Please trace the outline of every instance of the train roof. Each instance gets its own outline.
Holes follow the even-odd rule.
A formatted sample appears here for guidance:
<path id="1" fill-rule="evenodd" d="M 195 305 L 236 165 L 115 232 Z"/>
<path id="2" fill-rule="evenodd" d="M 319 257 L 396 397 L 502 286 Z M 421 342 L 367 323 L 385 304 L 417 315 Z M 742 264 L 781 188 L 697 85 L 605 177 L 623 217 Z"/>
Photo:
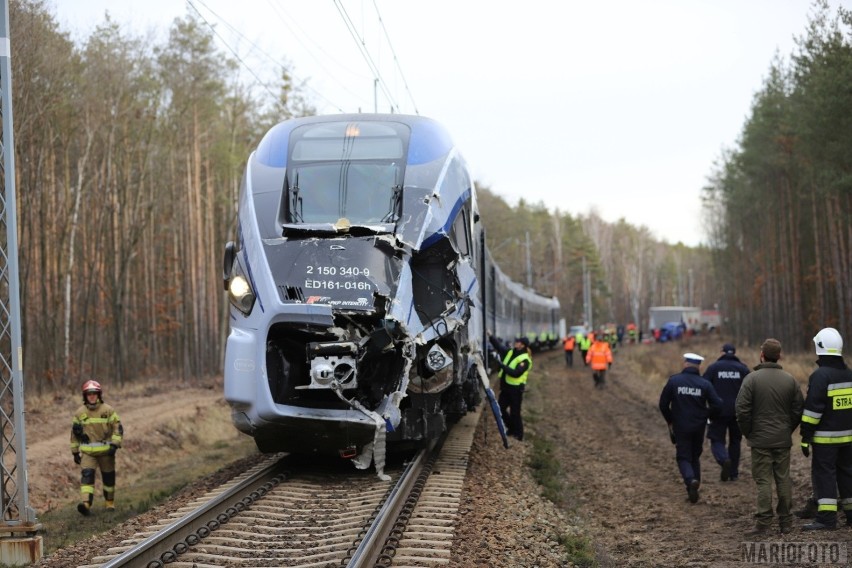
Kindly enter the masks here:
<path id="1" fill-rule="evenodd" d="M 257 148 L 256 157 L 261 164 L 272 167 L 286 167 L 287 157 L 287 147 L 290 133 L 298 127 L 311 124 L 342 122 L 379 122 L 383 123 L 394 122 L 407 126 L 411 132 L 406 164 L 414 165 L 426 163 L 446 154 L 455 146 L 448 132 L 439 122 L 423 116 L 399 114 L 366 114 L 344 114 L 320 115 L 290 119 L 279 123 L 271 128 L 264 136 Z"/>

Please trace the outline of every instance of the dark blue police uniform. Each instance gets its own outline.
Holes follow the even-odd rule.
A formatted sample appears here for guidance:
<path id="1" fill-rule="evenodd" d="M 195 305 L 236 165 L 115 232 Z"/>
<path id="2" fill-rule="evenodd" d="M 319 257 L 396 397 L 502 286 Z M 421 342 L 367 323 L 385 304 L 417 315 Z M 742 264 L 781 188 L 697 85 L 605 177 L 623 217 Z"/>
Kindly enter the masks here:
<path id="1" fill-rule="evenodd" d="M 703 376 L 711 383 L 723 402 L 722 409 L 719 415 L 713 418 L 707 428 L 707 437 L 711 443 L 711 450 L 716 461 L 722 468 L 722 481 L 738 479 L 738 468 L 740 460 L 742 434 L 736 421 L 735 404 L 744 378 L 750 372 L 747 366 L 741 362 L 735 354 L 735 349 L 730 343 L 723 346 L 724 354 L 715 362 L 708 367 Z M 727 436 L 728 441 L 727 448 L 725 442 Z"/>
<path id="2" fill-rule="evenodd" d="M 673 438 L 676 448 L 676 460 L 691 501 L 697 501 L 697 489 L 701 479 L 700 464 L 706 422 L 709 416 L 715 416 L 721 411 L 722 401 L 711 384 L 701 376 L 698 367 L 687 366 L 681 372 L 670 377 L 661 394 L 659 404 L 660 410 L 673 432 Z M 687 362 L 698 364 L 704 359 L 694 355 L 698 360 L 687 358 Z"/>

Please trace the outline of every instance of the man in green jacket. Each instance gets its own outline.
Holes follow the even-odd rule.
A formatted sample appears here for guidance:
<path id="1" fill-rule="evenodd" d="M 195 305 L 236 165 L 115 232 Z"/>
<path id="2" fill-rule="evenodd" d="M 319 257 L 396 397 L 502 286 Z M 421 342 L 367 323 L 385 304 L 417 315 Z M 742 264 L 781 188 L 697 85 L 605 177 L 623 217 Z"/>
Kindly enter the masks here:
<path id="1" fill-rule="evenodd" d="M 784 370 L 778 362 L 781 358 L 781 345 L 778 340 L 769 338 L 761 345 L 760 363 L 744 380 L 736 401 L 736 416 L 739 427 L 751 447 L 752 465 L 752 475 L 757 485 L 757 521 L 755 529 L 749 536 L 758 536 L 769 531 L 773 519 L 772 496 L 772 484 L 774 479 L 778 501 L 777 509 L 780 533 L 786 533 L 792 530 L 792 487 L 790 475 L 790 449 L 792 445 L 792 433 L 797 427 L 802 416 L 804 401 L 800 387 L 792 376 Z"/>

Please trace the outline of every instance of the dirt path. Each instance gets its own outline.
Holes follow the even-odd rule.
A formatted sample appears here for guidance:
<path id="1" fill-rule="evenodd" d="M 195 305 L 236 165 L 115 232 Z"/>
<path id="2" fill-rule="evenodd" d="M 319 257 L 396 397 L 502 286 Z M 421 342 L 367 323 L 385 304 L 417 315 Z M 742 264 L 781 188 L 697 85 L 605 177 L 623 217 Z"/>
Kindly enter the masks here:
<path id="1" fill-rule="evenodd" d="M 664 380 L 650 380 L 634 374 L 619 359 L 627 359 L 629 346 L 624 346 L 609 374 L 605 390 L 594 389 L 590 370 L 577 363 L 569 369 L 559 353 L 542 354 L 536 361 L 543 376 L 531 403 L 540 408 L 536 431 L 554 440 L 569 485 L 576 494 L 578 512 L 586 521 L 589 535 L 595 544 L 601 566 L 742 566 L 742 535 L 752 529 L 756 491 L 750 473 L 749 451 L 744 439 L 739 481 L 721 483 L 719 469 L 706 442 L 702 456 L 702 478 L 701 497 L 697 504 L 689 503 L 674 460 L 674 447 L 669 441 L 664 421 L 657 407 Z M 793 452 L 794 508 L 802 504 L 809 490 L 808 464 L 798 452 Z M 789 535 L 774 534 L 768 539 L 776 541 L 826 540 L 795 531 Z M 836 533 L 836 538 L 852 536 Z"/>
<path id="2" fill-rule="evenodd" d="M 147 475 L 159 465 L 173 459 L 176 452 L 186 452 L 186 438 L 191 436 L 192 424 L 221 422 L 214 433 L 206 430 L 204 434 L 232 438 L 238 435 L 229 422 L 227 407 L 219 388 L 214 385 L 182 386 L 178 397 L 174 390 L 153 385 L 148 389 L 106 392 L 105 400 L 114 406 L 120 417 L 125 431 L 124 449 L 117 454 L 117 465 L 122 485 L 130 485 L 142 475 Z M 74 466 L 69 448 L 71 417 L 81 400 L 70 395 L 32 404 L 25 417 L 26 438 L 30 499 L 31 506 L 39 513 L 48 511 L 59 504 L 77 500 L 79 493 L 79 466 Z"/>

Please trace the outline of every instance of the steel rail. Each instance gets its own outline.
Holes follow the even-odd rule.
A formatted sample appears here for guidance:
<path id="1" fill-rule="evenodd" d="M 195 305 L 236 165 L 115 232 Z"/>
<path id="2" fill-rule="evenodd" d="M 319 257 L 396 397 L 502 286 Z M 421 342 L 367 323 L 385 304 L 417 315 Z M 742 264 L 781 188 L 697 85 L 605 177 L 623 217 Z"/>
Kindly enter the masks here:
<path id="1" fill-rule="evenodd" d="M 376 566 L 385 546 L 386 541 L 404 506 L 424 466 L 439 453 L 447 434 L 439 440 L 433 441 L 429 447 L 419 452 L 415 458 L 408 465 L 376 516 L 375 520 L 370 527 L 346 566 L 350 568 L 364 568 Z"/>
<path id="2" fill-rule="evenodd" d="M 246 509 L 254 498 L 243 496 L 250 494 L 264 495 L 272 487 L 280 483 L 283 474 L 279 472 L 280 462 L 274 461 L 238 483 L 228 490 L 161 530 L 135 545 L 130 549 L 103 564 L 100 568 L 149 568 L 164 565 L 159 559 L 164 555 L 179 555 L 184 547 L 188 547 L 185 541 L 198 531 L 209 533 L 237 513 Z M 263 488 L 267 484 L 271 485 L 267 488 Z"/>

